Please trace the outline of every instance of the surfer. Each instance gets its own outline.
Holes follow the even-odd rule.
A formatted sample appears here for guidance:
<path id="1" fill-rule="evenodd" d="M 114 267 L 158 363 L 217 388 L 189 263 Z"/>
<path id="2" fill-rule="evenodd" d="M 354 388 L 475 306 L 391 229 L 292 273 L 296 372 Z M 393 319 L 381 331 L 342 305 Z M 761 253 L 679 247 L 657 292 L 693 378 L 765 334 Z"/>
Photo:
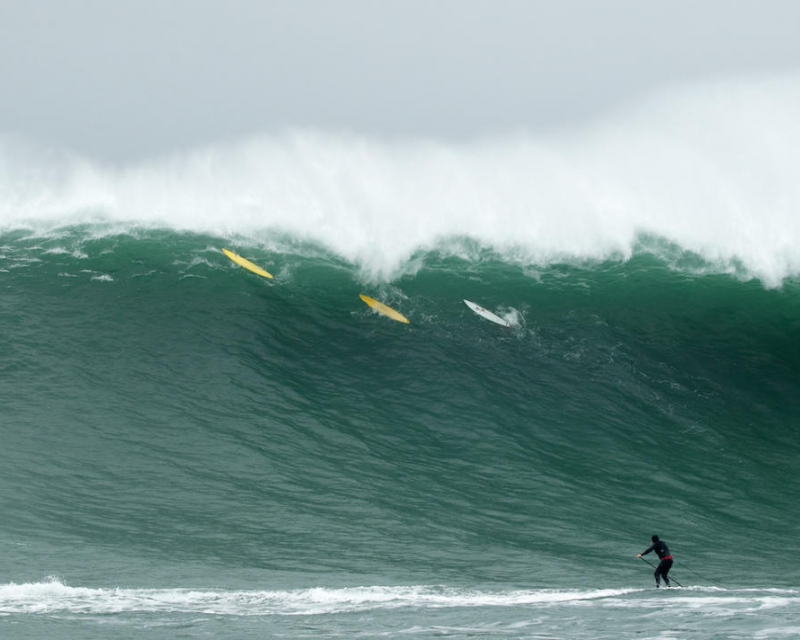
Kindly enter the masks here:
<path id="1" fill-rule="evenodd" d="M 641 559 L 643 555 L 655 551 L 659 558 L 660 562 L 654 573 L 657 588 L 659 588 L 662 576 L 668 588 L 670 585 L 668 574 L 673 564 L 673 558 L 666 543 L 660 540 L 657 535 L 653 535 L 651 538 L 653 544 L 643 552 L 636 557 Z"/>

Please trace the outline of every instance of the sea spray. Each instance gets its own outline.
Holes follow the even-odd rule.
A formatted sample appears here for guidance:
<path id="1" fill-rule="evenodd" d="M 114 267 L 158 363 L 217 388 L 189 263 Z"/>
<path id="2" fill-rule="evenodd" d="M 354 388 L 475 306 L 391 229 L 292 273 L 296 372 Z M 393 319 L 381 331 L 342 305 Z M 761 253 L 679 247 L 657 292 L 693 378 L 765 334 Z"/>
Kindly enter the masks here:
<path id="1" fill-rule="evenodd" d="M 483 246 L 527 265 L 574 260 L 628 259 L 644 234 L 665 239 L 729 272 L 735 263 L 744 277 L 757 277 L 770 287 L 800 273 L 800 194 L 796 186 L 796 169 L 800 164 L 800 79 L 793 76 L 769 80 L 721 82 L 673 89 L 593 124 L 547 134 L 522 133 L 455 144 L 416 139 L 388 141 L 351 134 L 306 131 L 254 136 L 234 144 L 210 146 L 119 168 L 64 154 L 38 153 L 7 140 L 0 144 L 0 229 L 27 227 L 44 231 L 65 225 L 98 224 L 98 232 L 153 227 L 207 234 L 263 247 L 278 234 L 323 246 L 380 280 L 395 278 L 412 256 L 454 237 L 470 237 Z"/>

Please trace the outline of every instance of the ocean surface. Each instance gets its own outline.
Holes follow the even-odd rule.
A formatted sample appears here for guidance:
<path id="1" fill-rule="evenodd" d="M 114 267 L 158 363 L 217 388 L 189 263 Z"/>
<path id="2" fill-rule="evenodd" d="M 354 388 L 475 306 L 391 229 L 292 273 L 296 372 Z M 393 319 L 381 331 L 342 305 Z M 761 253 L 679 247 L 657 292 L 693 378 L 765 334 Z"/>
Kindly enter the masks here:
<path id="1" fill-rule="evenodd" d="M 800 632 L 800 301 L 800 82 L 792 80 L 689 87 L 580 129 L 457 144 L 420 140 L 383 141 L 323 132 L 293 132 L 200 149 L 120 168 L 6 139 L 0 145 L 0 630 L 2 638 L 521 638 L 542 639 L 793 638 Z M 651 567 L 637 558 L 654 533 L 667 541 L 676 559 L 672 574 L 680 588 L 655 590 Z M 406 326 L 365 307 L 359 293 L 375 297 L 409 317 Z M 275 275 L 268 281 L 233 264 L 220 250 L 232 249 Z M 511 322 L 508 329 L 472 314 L 462 300 L 473 300 Z"/>

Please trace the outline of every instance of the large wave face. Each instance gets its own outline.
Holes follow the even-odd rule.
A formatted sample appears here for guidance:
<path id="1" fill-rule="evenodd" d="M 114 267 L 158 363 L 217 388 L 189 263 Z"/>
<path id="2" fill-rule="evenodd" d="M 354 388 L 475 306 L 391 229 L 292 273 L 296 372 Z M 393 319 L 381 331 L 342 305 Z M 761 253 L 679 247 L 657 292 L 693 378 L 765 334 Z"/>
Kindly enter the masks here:
<path id="1" fill-rule="evenodd" d="M 799 79 L 685 87 L 580 129 L 447 144 L 429 140 L 384 140 L 310 131 L 258 137 L 117 168 L 7 140 L 0 144 L 0 522 L 5 581 L 0 587 L 0 616 L 33 638 L 56 622 L 85 638 L 107 638 L 109 623 L 166 638 L 177 632 L 219 635 L 220 623 L 235 637 L 409 635 L 417 637 L 517 636 L 521 633 L 595 639 L 691 632 L 694 637 L 789 636 L 798 629 L 798 592 L 785 560 L 798 530 L 800 390 L 800 235 L 795 172 L 800 160 Z M 668 542 L 677 560 L 671 576 L 682 592 L 651 589 L 652 568 L 636 558 L 655 532 Z M 364 305 L 358 294 L 372 295 L 409 317 L 410 324 L 395 323 Z M 219 250 L 226 245 L 276 275 L 268 280 L 239 267 Z M 513 325 L 505 328 L 474 315 L 463 299 L 483 304 Z"/>

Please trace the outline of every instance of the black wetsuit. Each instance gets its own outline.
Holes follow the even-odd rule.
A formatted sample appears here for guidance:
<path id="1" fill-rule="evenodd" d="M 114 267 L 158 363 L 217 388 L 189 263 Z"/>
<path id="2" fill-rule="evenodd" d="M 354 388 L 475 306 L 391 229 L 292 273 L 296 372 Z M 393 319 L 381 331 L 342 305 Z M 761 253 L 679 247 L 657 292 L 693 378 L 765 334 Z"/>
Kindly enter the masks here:
<path id="1" fill-rule="evenodd" d="M 667 544 L 660 539 L 641 554 L 643 556 L 653 551 L 658 555 L 660 562 L 654 573 L 657 588 L 660 584 L 660 580 L 662 576 L 668 588 L 670 585 L 668 574 L 673 564 L 673 558 L 670 554 Z"/>

